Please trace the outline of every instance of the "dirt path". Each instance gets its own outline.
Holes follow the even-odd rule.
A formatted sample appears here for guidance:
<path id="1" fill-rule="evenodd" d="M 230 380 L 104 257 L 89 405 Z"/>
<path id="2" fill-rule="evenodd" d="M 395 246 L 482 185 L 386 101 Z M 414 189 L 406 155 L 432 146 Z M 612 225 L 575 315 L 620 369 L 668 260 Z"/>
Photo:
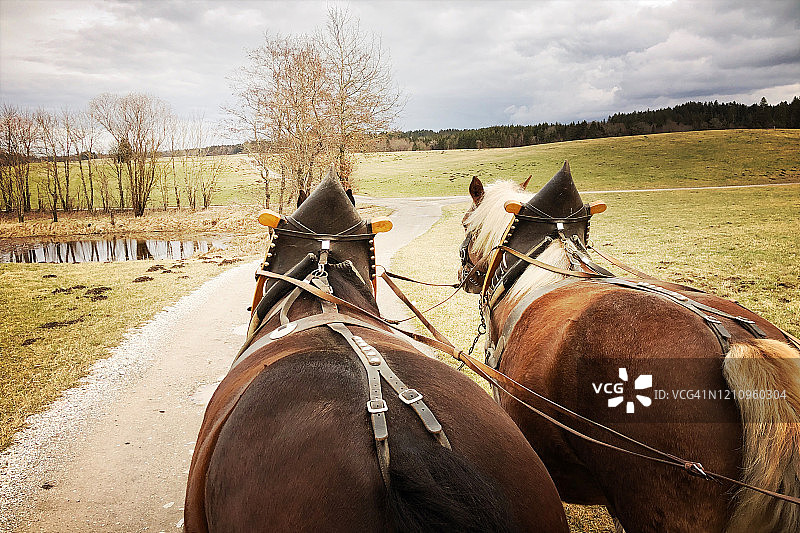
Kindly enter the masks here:
<path id="1" fill-rule="evenodd" d="M 36 419 L 18 442 L 3 454 L 0 464 L 0 514 L 7 515 L 0 522 L 0 529 L 25 532 L 144 531 L 181 531 L 185 484 L 195 440 L 207 402 L 244 339 L 255 262 L 231 270 L 210 281 L 131 335 L 101 367 L 114 369 L 111 378 L 100 372 Z M 370 203 L 395 208 L 393 231 L 379 236 L 376 245 L 379 264 L 389 265 L 393 253 L 425 231 L 441 216 L 441 205 L 458 202 L 461 198 L 423 199 L 370 199 Z M 386 316 L 406 316 L 402 304 L 393 304 L 385 288 L 379 292 L 380 307 Z M 126 366 L 117 366 L 119 356 L 138 361 L 139 370 L 126 377 Z M 117 388 L 100 386 L 107 379 L 120 381 Z M 88 413 L 83 417 L 69 415 L 75 411 Z"/>

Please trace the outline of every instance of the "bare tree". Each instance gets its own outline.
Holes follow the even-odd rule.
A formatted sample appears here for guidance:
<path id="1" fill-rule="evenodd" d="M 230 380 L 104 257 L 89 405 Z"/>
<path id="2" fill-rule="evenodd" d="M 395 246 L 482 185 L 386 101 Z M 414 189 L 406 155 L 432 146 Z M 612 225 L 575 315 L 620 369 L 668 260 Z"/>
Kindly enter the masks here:
<path id="1" fill-rule="evenodd" d="M 177 210 L 181 208 L 181 199 L 179 189 L 179 184 L 176 165 L 176 150 L 179 144 L 180 124 L 175 116 L 171 116 L 168 122 L 167 127 L 170 151 L 169 171 L 171 171 L 172 181 L 172 186 L 174 193 L 176 206 Z"/>
<path id="2" fill-rule="evenodd" d="M 46 179 L 44 185 L 46 194 L 44 198 L 52 214 L 53 222 L 58 222 L 58 202 L 61 197 L 60 190 L 58 156 L 59 158 L 59 142 L 58 135 L 59 121 L 57 116 L 41 108 L 35 114 L 36 121 L 40 132 L 40 136 L 42 152 L 45 158 L 45 167 Z M 41 207 L 42 196 L 40 193 L 39 199 Z"/>
<path id="3" fill-rule="evenodd" d="M 55 134 L 63 164 L 63 188 L 62 185 L 62 180 L 57 180 L 56 183 L 63 211 L 70 211 L 72 208 L 71 202 L 70 181 L 70 170 L 72 150 L 74 149 L 73 141 L 74 139 L 74 115 L 72 111 L 65 107 L 57 117 L 58 123 Z"/>
<path id="4" fill-rule="evenodd" d="M 82 187 L 86 203 L 87 211 L 94 212 L 94 176 L 96 169 L 96 155 L 94 151 L 99 134 L 98 125 L 93 119 L 88 111 L 82 111 L 74 116 L 74 126 L 72 130 L 73 143 L 76 148 L 76 150 Z"/>
<path id="5" fill-rule="evenodd" d="M 266 37 L 265 44 L 249 52 L 249 63 L 231 81 L 238 104 L 229 109 L 234 120 L 234 127 L 251 137 L 247 144 L 253 165 L 258 169 L 265 184 L 265 199 L 269 201 L 269 178 L 273 167 L 280 167 L 283 181 L 288 175 L 296 188 L 308 192 L 314 180 L 319 178 L 326 163 L 326 147 L 322 109 L 324 104 L 324 72 L 321 59 L 314 41 L 306 36 L 296 37 Z"/>
<path id="6" fill-rule="evenodd" d="M 249 52 L 247 64 L 230 81 L 237 103 L 228 109 L 235 132 L 249 136 L 246 146 L 252 163 L 265 183 L 265 201 L 269 203 L 269 181 L 271 173 L 280 168 L 281 187 L 280 196 L 282 206 L 287 179 L 290 190 L 308 192 L 330 162 L 335 163 L 345 184 L 349 184 L 355 162 L 355 153 L 362 150 L 367 137 L 389 128 L 402 106 L 401 95 L 393 84 L 387 55 L 376 36 L 362 33 L 358 21 L 335 7 L 329 11 L 328 25 L 313 36 L 267 36 L 261 46 Z"/>
<path id="7" fill-rule="evenodd" d="M 387 53 L 376 35 L 362 32 L 358 18 L 352 18 L 346 9 L 331 7 L 328 12 L 328 18 L 324 31 L 318 32 L 317 38 L 325 67 L 328 101 L 326 106 L 327 120 L 330 130 L 328 142 L 341 178 L 345 185 L 349 185 L 355 163 L 354 153 L 362 151 L 369 135 L 387 131 L 397 117 L 402 107 L 401 93 L 392 80 L 391 67 Z"/>
<path id="8" fill-rule="evenodd" d="M 117 177 L 118 175 L 116 166 L 113 160 L 113 155 L 109 154 L 109 157 L 98 162 L 97 169 L 98 184 L 101 203 L 103 211 L 107 213 L 111 211 L 112 207 L 112 198 L 110 182 L 111 177 Z"/>
<path id="9" fill-rule="evenodd" d="M 0 127 L 2 131 L 2 142 L 0 142 L 0 197 L 4 210 L 17 212 L 18 222 L 24 222 L 25 213 L 31 210 L 30 177 L 31 164 L 35 156 L 35 144 L 38 138 L 38 131 L 36 122 L 31 112 L 25 109 L 19 109 L 10 105 L 4 105 L 0 110 Z"/>
<path id="10" fill-rule="evenodd" d="M 16 122 L 18 118 L 18 113 L 16 108 L 5 104 L 0 111 L 0 127 L 2 130 L 2 141 L 0 144 L 0 200 L 2 200 L 2 206 L 6 213 L 16 209 L 17 205 L 17 200 L 15 197 L 15 188 L 14 169 L 16 162 L 18 151 L 18 141 L 16 131 Z"/>
<path id="11" fill-rule="evenodd" d="M 157 180 L 158 155 L 166 139 L 168 119 L 171 114 L 168 104 L 160 99 L 149 95 L 133 93 L 122 97 L 109 94 L 100 95 L 90 102 L 90 108 L 93 115 L 103 127 L 115 139 L 120 155 L 130 148 L 130 157 L 124 159 L 130 199 L 135 216 L 142 216 L 153 188 Z"/>

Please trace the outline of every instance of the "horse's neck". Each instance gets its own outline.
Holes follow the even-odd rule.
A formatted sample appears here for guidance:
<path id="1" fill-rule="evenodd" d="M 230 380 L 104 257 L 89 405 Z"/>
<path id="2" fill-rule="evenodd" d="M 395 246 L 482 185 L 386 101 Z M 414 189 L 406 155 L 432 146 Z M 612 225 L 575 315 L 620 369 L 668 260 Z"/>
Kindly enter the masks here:
<path id="1" fill-rule="evenodd" d="M 529 265 L 491 310 L 491 326 L 495 339 L 498 337 L 512 311 L 528 293 L 550 286 L 564 279 L 564 275 L 551 272 L 533 265 Z M 563 269 L 569 269 L 570 262 L 560 242 L 555 240 L 542 252 L 537 259 L 541 261 Z"/>

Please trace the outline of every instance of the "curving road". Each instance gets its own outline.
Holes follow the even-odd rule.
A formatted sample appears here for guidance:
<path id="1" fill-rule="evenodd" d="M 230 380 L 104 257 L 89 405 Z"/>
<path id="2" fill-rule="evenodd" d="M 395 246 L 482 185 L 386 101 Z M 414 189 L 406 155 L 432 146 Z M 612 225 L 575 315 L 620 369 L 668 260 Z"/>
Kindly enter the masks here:
<path id="1" fill-rule="evenodd" d="M 83 385 L 68 392 L 47 411 L 33 418 L 30 428 L 19 434 L 14 445 L 0 455 L 0 531 L 40 532 L 131 531 L 182 531 L 184 491 L 191 456 L 206 404 L 243 340 L 249 315 L 247 308 L 252 292 L 255 262 L 229 270 L 213 279 L 154 318 L 151 322 L 131 333 L 109 358 L 98 363 Z M 359 199 L 395 209 L 391 217 L 395 229 L 377 237 L 377 262 L 387 266 L 395 252 L 421 234 L 440 218 L 442 205 L 465 200 L 461 198 Z M 393 318 L 408 314 L 385 287 L 379 288 L 379 303 L 384 314 Z"/>

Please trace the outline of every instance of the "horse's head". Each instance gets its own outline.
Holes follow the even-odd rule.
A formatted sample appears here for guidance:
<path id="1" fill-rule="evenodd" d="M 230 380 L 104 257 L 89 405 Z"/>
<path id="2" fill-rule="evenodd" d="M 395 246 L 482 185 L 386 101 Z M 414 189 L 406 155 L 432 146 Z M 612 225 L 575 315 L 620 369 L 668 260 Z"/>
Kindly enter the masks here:
<path id="1" fill-rule="evenodd" d="M 264 211 L 258 218 L 263 224 L 274 228 L 263 269 L 273 272 L 283 274 L 303 265 L 308 272 L 296 272 L 301 278 L 317 268 L 321 257 L 328 264 L 349 262 L 345 266 L 366 284 L 375 280 L 375 268 L 374 233 L 391 228 L 390 222 L 364 221 L 355 208 L 351 190 L 345 191 L 332 168 L 324 180 L 306 197 L 302 195 L 298 199 L 298 207 L 290 216 L 282 216 L 270 211 Z M 272 283 L 268 282 L 265 286 L 265 292 Z"/>
<path id="2" fill-rule="evenodd" d="M 530 177 L 519 185 L 506 181 L 495 182 L 485 188 L 479 178 L 473 177 L 469 187 L 472 204 L 463 217 L 462 222 L 466 235 L 459 249 L 462 264 L 459 274 L 459 281 L 462 281 L 477 264 L 478 267 L 464 283 L 464 290 L 471 293 L 480 293 L 484 283 L 489 256 L 494 247 L 500 240 L 513 215 L 505 211 L 504 204 L 508 200 L 525 201 L 532 196 L 524 191 L 530 180 Z"/>
<path id="3" fill-rule="evenodd" d="M 479 179 L 474 177 L 469 190 L 474 203 L 464 216 L 463 224 L 466 232 L 466 238 L 461 247 L 460 253 L 462 260 L 461 280 L 473 265 L 484 262 L 485 266 L 464 285 L 467 292 L 480 292 L 485 284 L 485 276 L 495 273 L 504 255 L 495 251 L 503 244 L 534 257 L 542 253 L 552 241 L 571 242 L 578 246 L 584 247 L 588 237 L 589 219 L 591 215 L 604 209 L 604 204 L 584 204 L 572 179 L 569 164 L 565 161 L 563 167 L 533 196 L 524 192 L 528 179 L 520 187 L 510 182 L 497 182 L 484 188 Z"/>

